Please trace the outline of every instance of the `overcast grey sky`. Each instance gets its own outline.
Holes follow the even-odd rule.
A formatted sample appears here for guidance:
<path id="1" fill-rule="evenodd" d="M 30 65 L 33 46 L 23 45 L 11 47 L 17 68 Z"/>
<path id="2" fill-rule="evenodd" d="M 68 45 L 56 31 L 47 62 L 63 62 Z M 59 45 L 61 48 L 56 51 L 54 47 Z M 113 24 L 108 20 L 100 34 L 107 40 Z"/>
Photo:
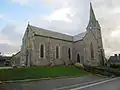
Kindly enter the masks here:
<path id="1" fill-rule="evenodd" d="M 90 0 L 3 0 L 0 4 L 0 50 L 3 54 L 8 55 L 15 53 L 20 50 L 20 47 L 23 35 L 25 31 L 26 25 L 27 27 L 27 22 L 30 21 L 30 24 L 55 31 L 71 35 L 75 35 L 84 31 L 88 23 L 89 15 L 89 6 Z M 102 28 L 102 30 L 103 42 L 106 55 L 107 56 L 111 55 L 115 53 L 120 53 L 120 26 L 120 0 L 91 0 L 92 4 L 96 17 L 100 24 Z"/>

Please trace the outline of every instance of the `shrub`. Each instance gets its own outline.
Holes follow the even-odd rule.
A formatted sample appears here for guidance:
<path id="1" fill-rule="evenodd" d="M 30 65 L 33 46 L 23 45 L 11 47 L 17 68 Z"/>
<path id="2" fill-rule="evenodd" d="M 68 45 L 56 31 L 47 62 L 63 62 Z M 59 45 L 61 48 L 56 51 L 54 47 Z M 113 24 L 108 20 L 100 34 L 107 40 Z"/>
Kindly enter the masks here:
<path id="1" fill-rule="evenodd" d="M 74 67 L 83 68 L 84 68 L 83 64 L 77 63 L 73 64 L 76 66 Z"/>
<path id="2" fill-rule="evenodd" d="M 120 68 L 120 64 L 117 65 L 115 64 L 114 64 L 109 67 L 116 68 Z"/>

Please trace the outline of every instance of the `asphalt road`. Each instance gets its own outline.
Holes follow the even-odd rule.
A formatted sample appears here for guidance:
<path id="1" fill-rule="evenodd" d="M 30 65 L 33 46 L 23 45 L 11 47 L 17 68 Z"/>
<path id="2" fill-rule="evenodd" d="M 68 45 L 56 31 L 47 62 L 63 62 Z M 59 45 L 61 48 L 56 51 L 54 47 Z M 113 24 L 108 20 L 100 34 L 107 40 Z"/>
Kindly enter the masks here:
<path id="1" fill-rule="evenodd" d="M 108 80 L 107 80 L 95 83 L 81 86 L 80 87 L 70 88 L 67 90 L 120 90 L 120 78 L 113 78 Z"/>
<path id="2" fill-rule="evenodd" d="M 0 90 L 55 90 L 59 89 L 58 90 L 60 89 L 67 90 L 67 86 L 68 87 L 72 86 L 71 87 L 75 85 L 75 86 L 79 86 L 77 85 L 89 82 L 94 81 L 101 79 L 105 79 L 103 77 L 91 76 L 83 76 L 85 77 L 70 78 L 59 79 L 51 80 L 34 81 L 34 82 L 15 83 L 4 84 L 0 84 Z"/>

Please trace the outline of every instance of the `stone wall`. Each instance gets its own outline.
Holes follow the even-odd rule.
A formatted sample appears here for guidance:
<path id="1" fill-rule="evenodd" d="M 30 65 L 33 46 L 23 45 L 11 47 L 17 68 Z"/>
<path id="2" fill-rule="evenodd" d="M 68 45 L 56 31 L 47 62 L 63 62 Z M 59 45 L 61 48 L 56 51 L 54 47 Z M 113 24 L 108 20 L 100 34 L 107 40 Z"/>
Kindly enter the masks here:
<path id="1" fill-rule="evenodd" d="M 73 47 L 73 42 L 66 41 L 57 39 L 51 38 L 40 36 L 35 36 L 35 40 L 34 45 L 35 49 L 34 47 L 34 54 L 35 52 L 34 56 L 35 55 L 32 60 L 33 60 L 33 63 L 37 65 L 60 65 L 67 64 L 65 65 L 71 64 L 74 60 L 73 61 L 73 56 L 71 56 L 71 60 L 69 60 L 68 55 L 68 49 L 71 48 L 71 53 L 73 53 L 72 49 Z M 41 44 L 45 45 L 45 56 L 44 58 L 40 58 L 39 55 L 39 45 Z M 55 56 L 56 51 L 54 50 L 56 50 L 56 46 L 58 46 L 60 51 L 59 57 L 60 56 L 57 60 Z"/>
<path id="2" fill-rule="evenodd" d="M 16 54 L 12 56 L 11 61 L 11 65 L 14 66 L 20 66 L 20 52 L 16 53 Z"/>

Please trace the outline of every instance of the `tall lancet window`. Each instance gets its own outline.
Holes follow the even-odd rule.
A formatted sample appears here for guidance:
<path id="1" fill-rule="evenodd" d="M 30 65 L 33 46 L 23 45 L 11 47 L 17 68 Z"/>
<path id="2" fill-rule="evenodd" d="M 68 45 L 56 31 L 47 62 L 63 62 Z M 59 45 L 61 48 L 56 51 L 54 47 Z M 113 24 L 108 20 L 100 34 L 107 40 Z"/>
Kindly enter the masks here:
<path id="1" fill-rule="evenodd" d="M 59 57 L 59 48 L 60 47 L 56 46 L 56 59 L 60 58 Z"/>
<path id="2" fill-rule="evenodd" d="M 70 61 L 71 59 L 71 49 L 69 47 L 68 52 L 68 57 Z"/>
<path id="3" fill-rule="evenodd" d="M 90 47 L 91 55 L 91 59 L 94 59 L 94 54 L 93 45 L 91 41 Z"/>
<path id="4" fill-rule="evenodd" d="M 41 44 L 40 47 L 40 57 L 43 58 L 44 56 L 44 50 L 45 48 L 43 44 Z"/>

